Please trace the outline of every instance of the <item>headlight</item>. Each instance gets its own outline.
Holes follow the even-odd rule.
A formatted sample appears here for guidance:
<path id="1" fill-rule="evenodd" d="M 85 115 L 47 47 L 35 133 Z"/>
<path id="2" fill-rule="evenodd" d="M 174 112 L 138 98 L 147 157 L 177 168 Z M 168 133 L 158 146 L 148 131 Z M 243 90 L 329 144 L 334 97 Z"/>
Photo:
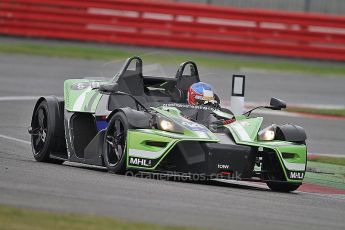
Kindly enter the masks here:
<path id="1" fill-rule="evenodd" d="M 167 120 L 162 119 L 160 122 L 160 124 L 159 124 L 162 129 L 165 130 L 169 131 L 173 130 L 173 123 Z"/>
<path id="2" fill-rule="evenodd" d="M 183 134 L 184 132 L 184 128 L 181 126 L 175 123 L 171 120 L 162 116 L 158 116 L 157 119 L 157 125 L 159 129 L 170 132 L 181 133 Z"/>
<path id="3" fill-rule="evenodd" d="M 272 125 L 258 132 L 258 140 L 268 141 L 273 140 L 274 140 L 275 136 L 276 129 L 276 125 Z"/>

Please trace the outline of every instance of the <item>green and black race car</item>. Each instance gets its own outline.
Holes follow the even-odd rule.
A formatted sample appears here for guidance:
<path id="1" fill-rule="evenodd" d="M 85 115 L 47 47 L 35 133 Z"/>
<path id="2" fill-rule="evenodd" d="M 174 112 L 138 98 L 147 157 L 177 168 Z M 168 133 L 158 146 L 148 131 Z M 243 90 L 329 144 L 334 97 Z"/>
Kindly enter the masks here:
<path id="1" fill-rule="evenodd" d="M 307 149 L 305 144 L 306 134 L 302 127 L 289 124 L 283 125 L 274 125 L 261 129 L 263 117 L 250 117 L 250 111 L 240 116 L 234 116 L 229 110 L 212 105 L 193 106 L 186 103 L 187 91 L 190 85 L 200 81 L 196 64 L 191 61 L 181 64 L 174 78 L 143 76 L 142 60 L 137 56 L 128 59 L 122 69 L 109 81 L 78 79 L 66 80 L 64 84 L 64 99 L 51 96 L 39 98 L 35 105 L 29 130 L 34 158 L 38 161 L 62 164 L 65 161 L 75 162 L 106 167 L 109 172 L 121 174 L 128 172 L 152 172 L 162 174 L 168 174 L 211 179 L 218 178 L 263 181 L 273 190 L 286 192 L 296 190 L 301 184 L 305 174 Z M 287 107 L 283 101 L 273 98 L 268 109 L 281 109 Z"/>

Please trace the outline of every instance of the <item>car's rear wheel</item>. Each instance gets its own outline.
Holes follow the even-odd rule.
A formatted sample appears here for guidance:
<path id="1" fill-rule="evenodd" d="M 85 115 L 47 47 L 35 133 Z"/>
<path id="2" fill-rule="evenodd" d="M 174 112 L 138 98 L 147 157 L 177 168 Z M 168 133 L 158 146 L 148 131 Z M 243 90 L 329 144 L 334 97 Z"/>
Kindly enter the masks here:
<path id="1" fill-rule="evenodd" d="M 291 192 L 297 190 L 300 186 L 301 185 L 300 183 L 296 183 L 272 182 L 266 182 L 267 186 L 273 191 L 282 192 Z"/>
<path id="2" fill-rule="evenodd" d="M 33 154 L 36 161 L 43 162 L 53 163 L 57 164 L 61 164 L 65 161 L 56 159 L 50 158 L 50 154 L 54 147 L 54 130 L 56 121 L 50 116 L 50 112 L 47 101 L 43 100 L 37 107 L 33 115 L 30 131 L 31 137 L 31 141 Z"/>
<path id="3" fill-rule="evenodd" d="M 104 162 L 109 172 L 119 174 L 124 174 L 126 170 L 126 141 L 127 133 L 129 126 L 127 119 L 124 113 L 118 111 L 111 119 L 105 132 L 103 154 Z"/>

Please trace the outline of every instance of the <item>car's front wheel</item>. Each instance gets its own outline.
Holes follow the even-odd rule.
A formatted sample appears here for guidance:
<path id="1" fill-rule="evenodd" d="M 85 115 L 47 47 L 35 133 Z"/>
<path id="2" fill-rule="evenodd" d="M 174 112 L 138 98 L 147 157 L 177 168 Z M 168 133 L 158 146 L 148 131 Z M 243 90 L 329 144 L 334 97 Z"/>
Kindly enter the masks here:
<path id="1" fill-rule="evenodd" d="M 123 112 L 117 112 L 111 119 L 106 130 L 104 138 L 103 156 L 104 162 L 109 172 L 117 174 L 124 174 L 126 170 L 126 141 L 127 133 L 129 126 L 126 116 Z"/>

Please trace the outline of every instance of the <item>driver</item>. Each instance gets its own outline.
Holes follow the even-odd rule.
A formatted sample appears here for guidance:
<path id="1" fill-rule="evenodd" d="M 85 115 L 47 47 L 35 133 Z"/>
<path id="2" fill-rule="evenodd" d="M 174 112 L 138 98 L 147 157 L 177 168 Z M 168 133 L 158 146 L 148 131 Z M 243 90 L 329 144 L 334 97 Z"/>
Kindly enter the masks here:
<path id="1" fill-rule="evenodd" d="M 192 106 L 199 105 L 209 105 L 218 106 L 218 102 L 216 101 L 215 96 L 213 89 L 213 87 L 209 84 L 203 82 L 199 82 L 191 85 L 188 90 L 187 95 L 187 101 L 189 105 L 194 105 Z"/>
<path id="2" fill-rule="evenodd" d="M 192 120 L 205 125 L 208 126 L 213 123 L 222 120 L 226 120 L 222 117 L 220 117 L 213 112 L 215 110 L 219 110 L 229 114 L 233 114 L 229 109 L 221 108 L 219 104 L 219 100 L 215 93 L 214 94 L 213 88 L 210 84 L 202 82 L 198 82 L 191 85 L 188 90 L 187 95 L 187 101 L 189 105 L 194 106 L 200 106 L 205 109 L 198 109 L 184 110 L 183 114 L 187 119 Z"/>

